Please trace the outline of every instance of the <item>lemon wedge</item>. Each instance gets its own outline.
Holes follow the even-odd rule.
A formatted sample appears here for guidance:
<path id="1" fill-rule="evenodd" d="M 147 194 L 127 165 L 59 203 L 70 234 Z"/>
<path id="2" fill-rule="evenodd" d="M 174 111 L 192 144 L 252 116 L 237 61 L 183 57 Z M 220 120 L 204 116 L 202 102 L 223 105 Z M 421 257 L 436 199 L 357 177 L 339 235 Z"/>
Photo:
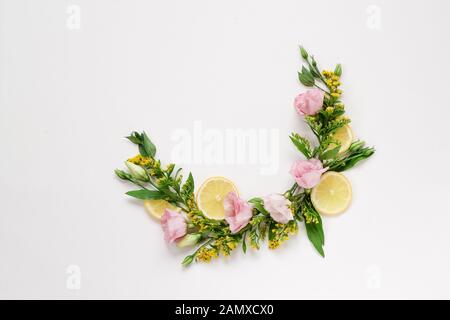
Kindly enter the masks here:
<path id="1" fill-rule="evenodd" d="M 319 183 L 312 189 L 311 196 L 311 200 L 315 208 L 319 213 L 329 215 L 336 215 L 345 211 L 350 204 L 352 197 L 352 189 L 349 180 L 343 175 L 337 172 L 330 171 L 323 174 Z"/>
<path id="2" fill-rule="evenodd" d="M 200 187 L 197 193 L 196 198 L 197 203 L 199 208 L 207 218 L 218 220 L 225 219 L 224 200 L 225 196 L 230 192 L 234 191 L 234 192 L 238 193 L 237 189 L 233 183 L 229 180 L 223 177 L 217 176 L 219 177 L 211 177 L 206 180 Z"/>

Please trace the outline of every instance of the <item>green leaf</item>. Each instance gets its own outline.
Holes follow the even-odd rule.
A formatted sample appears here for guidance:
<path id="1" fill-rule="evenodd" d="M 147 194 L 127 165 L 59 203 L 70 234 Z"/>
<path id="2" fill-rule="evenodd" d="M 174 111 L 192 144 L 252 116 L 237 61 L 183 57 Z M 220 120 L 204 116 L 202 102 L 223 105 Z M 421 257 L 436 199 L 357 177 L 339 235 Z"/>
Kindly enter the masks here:
<path id="1" fill-rule="evenodd" d="M 375 150 L 371 149 L 362 154 L 347 160 L 345 160 L 344 164 L 338 168 L 337 169 L 336 171 L 340 171 L 339 172 L 347 170 L 353 167 L 359 162 L 366 159 L 372 155 L 373 155 L 374 151 Z"/>
<path id="2" fill-rule="evenodd" d="M 315 84 L 314 77 L 310 74 L 308 70 L 303 67 L 306 72 L 307 73 L 299 72 L 298 75 L 299 81 L 304 85 L 308 87 L 310 87 L 314 85 Z"/>
<path id="3" fill-rule="evenodd" d="M 311 147 L 309 141 L 299 135 L 295 133 L 292 133 L 290 137 L 290 138 L 293 143 L 297 148 L 307 159 L 311 158 L 312 154 Z"/>
<path id="4" fill-rule="evenodd" d="M 317 223 L 313 222 L 307 223 L 307 219 L 304 220 L 308 238 L 315 248 L 323 258 L 324 254 L 323 246 L 325 243 L 325 239 L 323 229 L 322 220 L 319 213 L 316 211 L 309 198 L 307 198 L 303 203 L 303 209 L 317 218 Z"/>
<path id="5" fill-rule="evenodd" d="M 139 151 L 140 154 L 144 157 L 148 157 L 148 153 L 147 152 L 141 143 L 138 147 Z"/>
<path id="6" fill-rule="evenodd" d="M 319 223 L 315 224 L 316 223 L 306 223 L 305 221 L 306 232 L 307 230 L 307 235 L 310 241 L 321 256 L 323 257 L 325 256 L 323 248 L 324 242 L 324 235 L 323 231 L 322 222 L 319 215 Z"/>
<path id="7" fill-rule="evenodd" d="M 145 153 L 145 155 L 141 153 L 144 156 L 151 157 L 153 158 L 156 154 L 156 148 L 154 144 L 151 141 L 145 132 L 143 132 L 141 136 L 142 138 L 142 146 L 143 150 Z"/>
<path id="8" fill-rule="evenodd" d="M 141 143 L 141 139 L 140 135 L 136 132 L 132 132 L 132 134 L 131 135 L 126 137 L 126 138 L 135 144 L 139 144 Z"/>
<path id="9" fill-rule="evenodd" d="M 375 150 L 372 148 L 365 147 L 360 149 L 352 150 L 349 149 L 349 153 L 346 158 L 342 159 L 339 159 L 329 165 L 330 169 L 330 170 L 335 171 L 341 172 L 349 169 L 356 165 L 359 162 L 368 158 L 374 154 Z"/>
<path id="10" fill-rule="evenodd" d="M 268 211 L 264 208 L 263 200 L 260 198 L 253 198 L 248 201 L 248 202 L 252 204 L 258 211 L 266 215 L 270 215 Z"/>
<path id="11" fill-rule="evenodd" d="M 193 177 L 191 173 L 189 173 L 189 175 L 184 184 L 182 188 L 184 193 L 187 195 L 192 194 L 194 190 L 195 184 L 194 186 L 194 181 Z"/>
<path id="12" fill-rule="evenodd" d="M 313 68 L 315 67 L 310 67 L 309 71 L 311 75 L 315 78 L 316 78 L 320 79 L 321 77 L 320 73 Z"/>
<path id="13" fill-rule="evenodd" d="M 141 135 L 137 132 L 133 131 L 130 136 L 125 137 L 136 145 L 137 143 L 139 150 L 140 154 L 145 157 L 154 157 L 156 153 L 156 148 L 154 144 L 151 141 L 145 132 L 144 131 Z"/>
<path id="14" fill-rule="evenodd" d="M 300 46 L 300 52 L 303 59 L 307 59 L 308 58 L 308 54 L 306 50 L 305 50 L 303 46 Z"/>
<path id="15" fill-rule="evenodd" d="M 313 78 L 308 69 L 307 70 L 305 66 L 302 66 L 301 74 L 302 73 L 306 77 L 310 79 L 314 79 Z"/>
<path id="16" fill-rule="evenodd" d="M 345 113 L 345 109 L 342 108 L 342 109 L 335 108 L 333 113 L 333 117 L 338 117 L 344 114 Z"/>
<path id="17" fill-rule="evenodd" d="M 334 72 L 337 76 L 341 76 L 342 72 L 342 68 L 341 64 L 337 64 L 335 69 Z"/>
<path id="18" fill-rule="evenodd" d="M 258 197 L 254 197 L 256 198 L 253 198 L 247 201 L 250 203 L 254 203 L 252 204 L 257 203 L 261 203 L 264 201 L 260 198 Z"/>
<path id="19" fill-rule="evenodd" d="M 339 143 L 338 145 L 331 149 L 325 151 L 320 157 L 321 160 L 335 159 L 338 154 L 339 151 L 341 147 Z"/>
<path id="20" fill-rule="evenodd" d="M 317 217 L 319 221 L 320 222 L 316 225 L 318 230 L 319 235 L 322 245 L 325 245 L 325 238 L 323 228 L 321 216 L 317 213 Z"/>
<path id="21" fill-rule="evenodd" d="M 176 180 L 177 179 L 179 175 L 182 170 L 182 168 L 178 168 L 176 172 L 175 173 L 174 180 Z"/>
<path id="22" fill-rule="evenodd" d="M 351 152 L 355 152 L 360 150 L 364 147 L 365 143 L 365 142 L 361 140 L 353 141 L 349 148 L 350 153 Z"/>
<path id="23" fill-rule="evenodd" d="M 304 75 L 305 79 L 312 83 L 313 85 L 314 83 L 314 75 L 309 71 L 311 70 L 306 69 L 305 66 L 302 66 L 302 75 Z"/>
<path id="24" fill-rule="evenodd" d="M 246 239 L 246 235 L 244 232 L 243 236 L 242 245 L 242 249 L 244 253 L 245 254 L 247 250 Z"/>
<path id="25" fill-rule="evenodd" d="M 275 237 L 275 235 L 274 230 L 273 232 L 276 223 L 275 221 L 271 219 L 271 221 L 269 223 L 268 229 L 269 227 L 268 234 L 268 240 L 270 241 L 274 239 Z"/>
<path id="26" fill-rule="evenodd" d="M 132 197 L 137 198 L 142 200 L 159 199 L 164 199 L 164 195 L 162 194 L 158 191 L 149 190 L 145 189 L 140 189 L 142 190 L 136 190 L 127 192 L 126 194 Z"/>

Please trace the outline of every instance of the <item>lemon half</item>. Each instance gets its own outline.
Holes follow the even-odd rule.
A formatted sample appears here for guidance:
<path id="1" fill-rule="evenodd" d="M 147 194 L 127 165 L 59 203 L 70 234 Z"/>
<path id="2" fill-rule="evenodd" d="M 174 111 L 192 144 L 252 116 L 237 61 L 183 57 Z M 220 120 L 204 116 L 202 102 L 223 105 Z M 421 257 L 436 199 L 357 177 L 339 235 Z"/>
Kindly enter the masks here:
<path id="1" fill-rule="evenodd" d="M 352 189 L 349 180 L 343 175 L 337 172 L 330 171 L 323 174 L 319 183 L 312 189 L 311 196 L 311 200 L 315 208 L 319 213 L 329 215 L 336 215 L 345 211 L 351 203 L 352 195 Z"/>
<path id="2" fill-rule="evenodd" d="M 196 200 L 199 208 L 207 218 L 213 219 L 220 220 L 225 218 L 224 201 L 225 196 L 230 192 L 234 191 L 234 192 L 238 193 L 237 189 L 233 183 L 229 180 L 223 177 L 211 177 L 206 180 L 200 187 L 197 193 Z"/>

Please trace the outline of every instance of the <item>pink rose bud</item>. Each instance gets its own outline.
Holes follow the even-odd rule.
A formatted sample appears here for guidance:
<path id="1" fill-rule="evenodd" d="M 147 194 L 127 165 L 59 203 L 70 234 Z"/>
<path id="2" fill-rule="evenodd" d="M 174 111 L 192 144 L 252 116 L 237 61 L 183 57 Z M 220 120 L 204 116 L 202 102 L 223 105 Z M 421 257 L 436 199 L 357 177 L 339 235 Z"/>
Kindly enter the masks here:
<path id="1" fill-rule="evenodd" d="M 291 175 L 292 175 L 299 186 L 308 189 L 313 188 L 320 180 L 321 175 L 328 169 L 323 167 L 321 161 L 317 159 L 310 159 L 308 160 L 299 160 L 294 163 L 290 171 Z"/>
<path id="2" fill-rule="evenodd" d="M 176 240 L 184 236 L 187 232 L 187 225 L 185 220 L 183 216 L 179 212 L 173 211 L 166 209 L 161 219 L 161 223 L 164 233 L 164 238 L 168 243 L 172 243 Z"/>
<path id="3" fill-rule="evenodd" d="M 293 215 L 291 210 L 289 207 L 291 202 L 282 195 L 278 194 L 272 194 L 263 198 L 264 204 L 264 208 L 269 212 L 272 219 L 279 223 L 285 224 L 292 220 L 293 220 Z"/>
<path id="4" fill-rule="evenodd" d="M 233 234 L 238 232 L 247 225 L 252 217 L 252 206 L 247 202 L 239 198 L 235 192 L 231 192 L 227 194 L 224 200 L 225 218 L 229 225 L 230 229 Z"/>
<path id="5" fill-rule="evenodd" d="M 300 94 L 295 98 L 294 105 L 297 111 L 303 116 L 308 115 L 314 115 L 321 109 L 323 104 L 324 92 L 319 89 L 312 89 Z"/>

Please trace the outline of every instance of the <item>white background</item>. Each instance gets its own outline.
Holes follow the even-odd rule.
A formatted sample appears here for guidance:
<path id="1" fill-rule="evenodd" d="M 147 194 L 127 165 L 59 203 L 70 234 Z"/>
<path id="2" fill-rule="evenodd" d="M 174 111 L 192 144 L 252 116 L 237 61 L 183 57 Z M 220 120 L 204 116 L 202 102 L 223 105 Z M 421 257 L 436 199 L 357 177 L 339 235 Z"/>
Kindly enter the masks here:
<path id="1" fill-rule="evenodd" d="M 449 143 L 450 6 L 448 1 L 233 1 L 112 1 L 0 0 L 0 298 L 184 298 L 201 299 L 250 298 L 261 299 L 337 298 L 450 298 L 449 172 L 448 167 Z M 293 183 L 287 171 L 298 156 L 287 137 L 291 131 L 305 128 L 292 106 L 293 97 L 304 89 L 297 82 L 296 71 L 300 68 L 299 43 L 315 54 L 323 68 L 342 62 L 344 98 L 355 134 L 376 147 L 375 157 L 346 173 L 353 185 L 354 197 L 351 208 L 338 218 L 325 218 L 326 259 L 318 257 L 303 230 L 277 251 L 263 250 L 245 255 L 239 251 L 227 259 L 183 269 L 179 263 L 188 252 L 165 245 L 160 226 L 146 214 L 140 203 L 123 195 L 132 187 L 116 179 L 112 171 L 137 150 L 122 137 L 134 130 L 146 130 L 157 145 L 160 158 L 169 162 L 174 143 L 170 138 L 175 129 L 192 129 L 193 121 L 201 121 L 204 127 L 222 130 L 228 128 L 280 129 L 278 174 L 261 176 L 256 165 L 184 165 L 193 172 L 198 186 L 209 175 L 224 175 L 235 181 L 244 197 L 283 191 Z M 82 288 L 73 291 L 66 287 L 68 265 L 80 266 Z M 81 10 L 80 30 L 67 27 L 67 7 L 76 4 Z M 370 4 L 379 9 L 379 25 Z"/>

